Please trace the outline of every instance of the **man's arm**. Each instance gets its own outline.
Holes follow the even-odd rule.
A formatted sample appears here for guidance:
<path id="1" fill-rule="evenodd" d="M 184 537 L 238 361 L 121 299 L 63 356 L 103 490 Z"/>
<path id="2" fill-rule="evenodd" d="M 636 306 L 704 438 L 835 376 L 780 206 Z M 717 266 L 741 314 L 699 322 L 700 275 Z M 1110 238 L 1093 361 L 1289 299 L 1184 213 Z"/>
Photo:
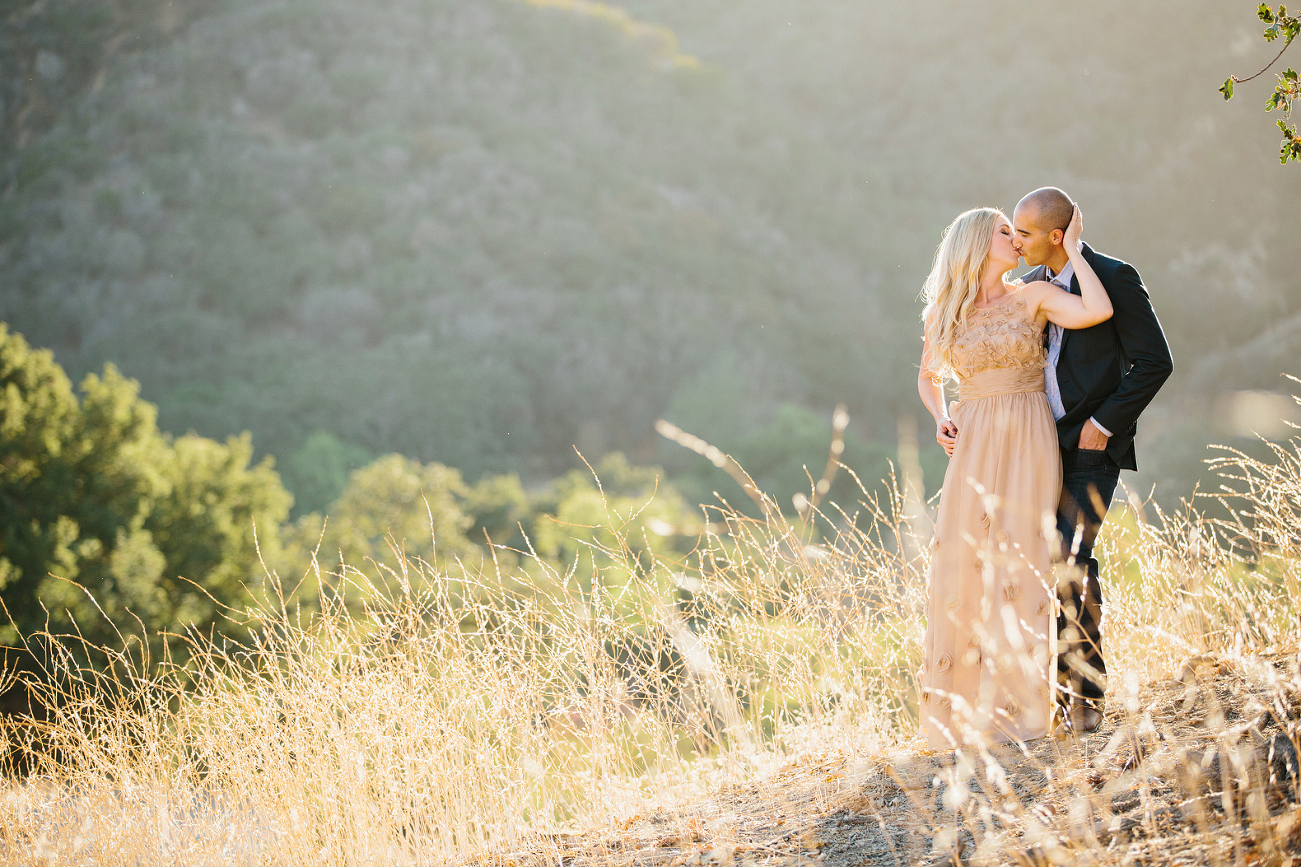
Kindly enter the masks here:
<path id="1" fill-rule="evenodd" d="M 1132 366 L 1117 388 L 1092 414 L 1098 424 L 1115 434 L 1122 434 L 1131 430 L 1142 411 L 1146 408 L 1173 370 L 1173 361 L 1164 333 L 1153 309 L 1147 292 L 1137 271 L 1129 264 L 1121 264 L 1108 288 L 1114 310 L 1112 324 L 1118 336 L 1124 357 Z"/>

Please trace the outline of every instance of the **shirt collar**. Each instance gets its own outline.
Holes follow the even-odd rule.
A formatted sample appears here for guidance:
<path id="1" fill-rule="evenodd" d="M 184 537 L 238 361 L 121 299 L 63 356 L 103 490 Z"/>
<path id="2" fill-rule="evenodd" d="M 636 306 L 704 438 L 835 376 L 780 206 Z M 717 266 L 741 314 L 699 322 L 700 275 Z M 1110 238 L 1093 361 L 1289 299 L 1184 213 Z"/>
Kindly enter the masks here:
<path id="1" fill-rule="evenodd" d="M 1045 265 L 1045 279 L 1050 281 L 1059 282 L 1069 288 L 1072 279 L 1074 275 L 1074 267 L 1073 262 L 1068 261 L 1062 270 L 1060 274 L 1054 275 L 1051 268 Z"/>

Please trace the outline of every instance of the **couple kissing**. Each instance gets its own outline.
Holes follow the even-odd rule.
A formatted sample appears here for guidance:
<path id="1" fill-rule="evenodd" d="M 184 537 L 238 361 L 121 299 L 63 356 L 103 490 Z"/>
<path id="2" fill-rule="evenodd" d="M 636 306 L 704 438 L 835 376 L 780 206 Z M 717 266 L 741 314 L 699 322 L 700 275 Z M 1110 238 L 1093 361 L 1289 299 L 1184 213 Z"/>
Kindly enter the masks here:
<path id="1" fill-rule="evenodd" d="M 1136 470 L 1134 442 L 1137 420 L 1172 371 L 1171 351 L 1136 268 L 1082 243 L 1082 212 L 1062 190 L 1047 186 L 1023 197 L 1010 219 L 999 210 L 981 207 L 959 215 L 946 230 L 924 287 L 923 348 L 918 388 L 949 459 L 937 513 L 928 578 L 925 653 L 920 679 L 920 732 L 932 750 L 1031 740 L 1062 726 L 1089 733 L 1102 725 L 1107 671 L 1101 650 L 1102 597 L 1093 546 L 1123 469 Z M 1007 279 L 1023 258 L 1032 269 L 1018 281 Z M 957 401 L 947 403 L 945 385 L 956 383 Z"/>

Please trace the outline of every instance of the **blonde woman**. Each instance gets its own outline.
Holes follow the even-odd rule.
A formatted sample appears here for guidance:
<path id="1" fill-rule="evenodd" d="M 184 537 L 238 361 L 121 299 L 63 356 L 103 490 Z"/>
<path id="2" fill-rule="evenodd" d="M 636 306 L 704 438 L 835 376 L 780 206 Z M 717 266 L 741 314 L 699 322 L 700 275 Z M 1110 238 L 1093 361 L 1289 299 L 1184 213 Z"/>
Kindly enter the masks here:
<path id="1" fill-rule="evenodd" d="M 933 750 L 1034 739 L 1048 733 L 1053 723 L 1052 666 L 1056 641 L 1055 518 L 1063 476 L 1057 431 L 1045 392 L 1045 329 L 1049 321 L 1070 330 L 1088 327 L 1110 319 L 1113 307 L 1100 281 L 1080 252 L 1082 217 L 1076 206 L 1063 239 L 1082 291 L 1078 297 L 1049 282 L 1011 283 L 1005 277 L 1019 262 L 1011 221 L 997 209 L 976 209 L 960 214 L 946 230 L 925 285 L 924 342 L 918 393 L 937 424 L 937 438 L 950 457 L 941 495 L 928 580 L 927 625 L 920 701 L 921 733 Z M 948 407 L 943 383 L 956 380 L 959 399 Z"/>

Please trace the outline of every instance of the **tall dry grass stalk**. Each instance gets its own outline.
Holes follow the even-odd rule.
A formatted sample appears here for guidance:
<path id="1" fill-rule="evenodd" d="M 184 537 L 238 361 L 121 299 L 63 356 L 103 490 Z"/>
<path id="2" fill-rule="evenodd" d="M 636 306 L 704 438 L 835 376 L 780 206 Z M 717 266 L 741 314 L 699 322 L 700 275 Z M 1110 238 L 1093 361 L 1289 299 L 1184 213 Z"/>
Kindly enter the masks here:
<path id="1" fill-rule="evenodd" d="M 914 683 L 924 626 L 925 513 L 896 495 L 881 503 L 866 496 L 853 513 L 808 505 L 801 520 L 787 521 L 770 502 L 761 521 L 721 508 L 691 554 L 638 559 L 627 544 L 629 516 L 609 515 L 615 545 L 590 551 L 565 573 L 548 567 L 451 575 L 400 557 L 366 574 L 349 568 L 318 583 L 333 589 L 310 616 L 285 606 L 248 613 L 261 624 L 247 645 L 190 635 L 193 655 L 184 667 L 148 664 L 122 653 L 108 669 L 82 669 L 46 635 L 48 673 L 30 687 L 52 710 L 48 719 L 4 722 L 6 755 L 31 769 L 0 793 L 0 855 L 6 863 L 443 864 L 576 831 L 614 828 L 651 808 L 684 817 L 678 808 L 727 782 L 754 781 L 798 754 L 877 755 L 916 745 Z M 1113 693 L 1122 697 L 1194 660 L 1296 649 L 1301 529 L 1295 510 L 1301 488 L 1301 454 L 1293 443 L 1268 464 L 1230 453 L 1219 464 L 1237 490 L 1229 518 L 1210 522 L 1191 509 L 1172 514 L 1118 509 L 1103 537 Z"/>

